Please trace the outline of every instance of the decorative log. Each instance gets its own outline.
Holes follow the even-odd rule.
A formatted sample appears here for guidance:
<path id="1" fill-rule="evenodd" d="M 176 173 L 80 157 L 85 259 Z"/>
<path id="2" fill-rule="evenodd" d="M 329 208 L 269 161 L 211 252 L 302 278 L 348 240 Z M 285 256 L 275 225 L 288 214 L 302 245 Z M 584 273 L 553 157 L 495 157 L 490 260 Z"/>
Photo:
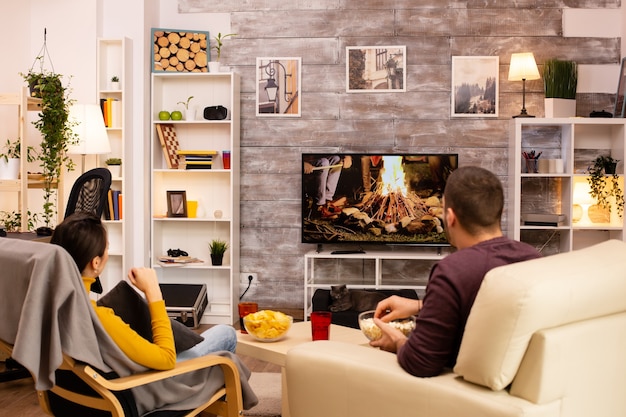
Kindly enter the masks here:
<path id="1" fill-rule="evenodd" d="M 153 49 L 154 59 L 153 70 L 158 71 L 202 72 L 208 72 L 207 68 L 208 58 L 207 54 L 208 40 L 208 33 L 202 32 L 185 32 L 161 30 L 155 30 L 153 33 L 153 39 L 154 45 Z"/>

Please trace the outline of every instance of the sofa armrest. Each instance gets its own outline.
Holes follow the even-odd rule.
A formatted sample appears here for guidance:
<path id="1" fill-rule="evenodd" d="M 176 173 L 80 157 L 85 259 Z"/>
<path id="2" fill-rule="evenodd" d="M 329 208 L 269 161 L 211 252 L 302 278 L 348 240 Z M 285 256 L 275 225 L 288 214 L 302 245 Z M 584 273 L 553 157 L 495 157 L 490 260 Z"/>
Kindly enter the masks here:
<path id="1" fill-rule="evenodd" d="M 509 394 L 506 390 L 496 391 L 466 382 L 452 372 L 431 378 L 418 378 L 407 373 L 398 365 L 396 355 L 370 347 L 332 341 L 315 341 L 296 346 L 287 353 L 286 372 L 289 406 L 291 415 L 302 417 L 373 417 L 411 415 L 417 417 L 479 416 L 484 417 L 502 417 L 526 415 L 553 417 L 558 415 L 558 401 L 547 404 L 537 405 Z"/>

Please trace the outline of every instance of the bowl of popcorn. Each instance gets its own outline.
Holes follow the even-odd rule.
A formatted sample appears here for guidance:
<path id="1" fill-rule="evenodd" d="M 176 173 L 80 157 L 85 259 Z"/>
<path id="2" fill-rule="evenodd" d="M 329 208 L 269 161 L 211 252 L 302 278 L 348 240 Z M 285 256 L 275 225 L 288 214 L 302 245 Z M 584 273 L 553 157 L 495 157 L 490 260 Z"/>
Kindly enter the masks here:
<path id="1" fill-rule="evenodd" d="M 374 316 L 375 310 L 360 312 L 358 319 L 359 326 L 364 335 L 371 341 L 376 340 L 382 337 L 382 331 L 374 322 Z M 392 321 L 387 324 L 401 331 L 407 337 L 415 327 L 415 316 L 411 316 L 407 318 L 397 319 Z"/>
<path id="2" fill-rule="evenodd" d="M 243 319 L 244 326 L 249 335 L 255 339 L 262 342 L 273 342 L 283 339 L 288 332 L 293 322 L 293 317 L 278 311 L 266 310 L 260 310 L 260 311 L 246 315 Z"/>

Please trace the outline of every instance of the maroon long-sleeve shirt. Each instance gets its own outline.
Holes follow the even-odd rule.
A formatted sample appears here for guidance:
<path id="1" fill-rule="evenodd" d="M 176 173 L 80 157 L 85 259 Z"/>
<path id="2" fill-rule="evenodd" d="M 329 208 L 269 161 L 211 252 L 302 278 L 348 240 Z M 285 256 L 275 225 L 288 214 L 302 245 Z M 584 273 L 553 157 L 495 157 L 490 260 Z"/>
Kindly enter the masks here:
<path id="1" fill-rule="evenodd" d="M 505 237 L 498 237 L 452 253 L 436 264 L 431 270 L 422 307 L 416 321 L 416 326 L 405 344 L 398 352 L 398 360 L 403 369 L 415 376 L 424 377 L 436 376 L 442 372 L 444 368 L 454 366 L 469 313 L 485 274 L 495 267 L 540 257 L 539 253 L 531 246 Z"/>

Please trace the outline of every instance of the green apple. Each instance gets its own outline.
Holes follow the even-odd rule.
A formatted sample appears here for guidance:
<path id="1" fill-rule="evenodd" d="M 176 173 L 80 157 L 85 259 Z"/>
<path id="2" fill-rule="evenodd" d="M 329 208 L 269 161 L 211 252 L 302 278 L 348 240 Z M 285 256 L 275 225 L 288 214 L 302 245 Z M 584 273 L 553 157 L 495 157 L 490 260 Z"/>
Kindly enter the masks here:
<path id="1" fill-rule="evenodd" d="M 169 120 L 170 118 L 170 113 L 167 111 L 160 111 L 158 115 L 160 121 L 161 120 Z"/>
<path id="2" fill-rule="evenodd" d="M 174 120 L 182 120 L 183 118 L 182 112 L 178 111 L 173 111 L 171 114 L 171 119 Z"/>

